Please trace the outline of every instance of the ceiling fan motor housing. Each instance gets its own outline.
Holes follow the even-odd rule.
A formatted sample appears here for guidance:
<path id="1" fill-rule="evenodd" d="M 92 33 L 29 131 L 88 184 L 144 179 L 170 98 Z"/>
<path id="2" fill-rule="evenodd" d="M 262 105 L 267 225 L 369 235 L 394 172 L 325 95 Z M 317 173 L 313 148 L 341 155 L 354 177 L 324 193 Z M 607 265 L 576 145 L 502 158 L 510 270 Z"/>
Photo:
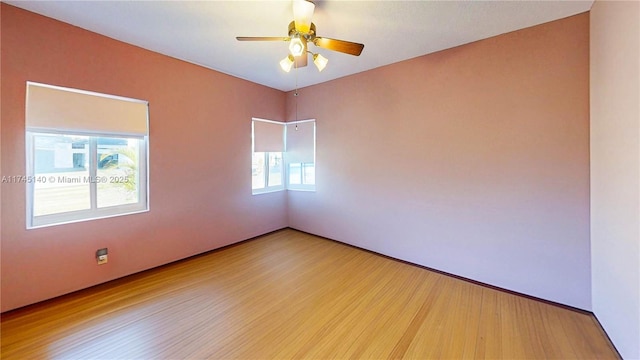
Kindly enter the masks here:
<path id="1" fill-rule="evenodd" d="M 311 23 L 309 32 L 305 33 L 302 33 L 296 30 L 295 25 L 295 21 L 291 21 L 288 27 L 288 33 L 289 37 L 295 36 L 296 34 L 300 36 L 301 38 L 305 38 L 308 41 L 312 41 L 315 37 L 316 31 L 316 27 L 314 23 Z"/>

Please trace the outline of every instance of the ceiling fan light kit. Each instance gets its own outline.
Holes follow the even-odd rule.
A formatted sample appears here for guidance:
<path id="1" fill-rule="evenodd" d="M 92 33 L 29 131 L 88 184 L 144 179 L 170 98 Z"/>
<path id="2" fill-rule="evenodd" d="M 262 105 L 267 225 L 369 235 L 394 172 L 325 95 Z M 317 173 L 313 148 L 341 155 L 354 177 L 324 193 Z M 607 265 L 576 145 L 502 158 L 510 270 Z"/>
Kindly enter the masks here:
<path id="1" fill-rule="evenodd" d="M 288 73 L 291 69 L 294 63 L 294 57 L 291 55 L 289 55 L 280 61 L 280 65 L 283 70 Z"/>
<path id="2" fill-rule="evenodd" d="M 328 59 L 324 57 L 320 54 L 313 54 L 313 61 L 317 68 L 320 72 L 325 68 L 328 62 Z"/>
<path id="3" fill-rule="evenodd" d="M 359 56 L 364 48 L 363 44 L 356 43 L 347 41 L 320 37 L 316 36 L 316 26 L 311 21 L 314 12 L 315 6 L 313 2 L 305 0 L 293 0 L 293 12 L 294 20 L 288 25 L 288 37 L 235 37 L 240 41 L 290 41 L 289 50 L 290 54 L 284 59 L 280 61 L 280 66 L 285 72 L 289 72 L 294 65 L 297 68 L 306 66 L 308 54 L 312 55 L 313 61 L 318 71 L 322 71 L 326 66 L 329 60 L 320 54 L 309 51 L 307 47 L 309 42 L 318 47 L 351 55 Z"/>
<path id="4" fill-rule="evenodd" d="M 311 25 L 311 19 L 314 13 L 315 5 L 313 2 L 304 0 L 293 0 L 293 12 L 296 30 L 300 33 L 304 34 L 309 33 Z"/>
<path id="5" fill-rule="evenodd" d="M 305 45 L 298 34 L 291 38 L 289 48 L 291 54 L 295 57 L 302 56 L 305 51 Z"/>

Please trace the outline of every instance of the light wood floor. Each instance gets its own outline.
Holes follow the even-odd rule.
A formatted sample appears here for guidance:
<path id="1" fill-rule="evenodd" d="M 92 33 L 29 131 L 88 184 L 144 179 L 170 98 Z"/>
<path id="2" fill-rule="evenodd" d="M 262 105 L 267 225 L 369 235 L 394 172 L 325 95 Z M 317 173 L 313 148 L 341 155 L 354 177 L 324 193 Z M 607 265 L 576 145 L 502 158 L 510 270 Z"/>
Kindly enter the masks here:
<path id="1" fill-rule="evenodd" d="M 481 286 L 293 230 L 287 229 L 250 241 L 2 315 L 1 324 L 1 355 L 3 359 L 47 358 L 170 359 L 203 358 L 225 359 L 302 358 L 399 358 L 420 359 L 503 358 L 508 359 L 525 358 L 598 359 L 617 358 L 615 351 L 592 315 Z"/>

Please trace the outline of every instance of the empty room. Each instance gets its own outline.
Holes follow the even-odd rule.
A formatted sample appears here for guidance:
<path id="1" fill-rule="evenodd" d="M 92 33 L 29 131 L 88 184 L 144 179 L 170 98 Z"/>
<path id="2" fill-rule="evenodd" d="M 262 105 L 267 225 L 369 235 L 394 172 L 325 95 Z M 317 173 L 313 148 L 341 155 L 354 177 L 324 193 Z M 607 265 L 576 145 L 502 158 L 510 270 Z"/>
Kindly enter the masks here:
<path id="1" fill-rule="evenodd" d="M 292 359 L 397 358 L 416 359 L 640 359 L 640 2 L 632 1 L 78 1 L 1 1 L 0 6 L 0 186 L 1 355 L 2 359 Z"/>

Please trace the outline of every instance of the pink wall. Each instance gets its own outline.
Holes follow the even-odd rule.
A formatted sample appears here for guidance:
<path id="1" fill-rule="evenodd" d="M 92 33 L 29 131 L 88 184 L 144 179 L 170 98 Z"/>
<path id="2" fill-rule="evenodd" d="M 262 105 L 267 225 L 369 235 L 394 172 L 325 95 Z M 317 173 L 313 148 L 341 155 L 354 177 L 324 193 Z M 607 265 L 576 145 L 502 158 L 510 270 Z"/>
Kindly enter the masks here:
<path id="1" fill-rule="evenodd" d="M 25 84 L 27 80 L 147 100 L 150 108 L 150 211 L 146 213 L 25 231 L 25 184 L 2 184 L 2 209 L 1 230 L 2 312 L 11 309 L 96 284 L 245 239 L 287 226 L 285 192 L 252 197 L 250 180 L 251 117 L 284 119 L 285 95 L 281 92 L 135 47 L 50 19 L 1 3 L 1 104 L 1 157 L 2 175 L 25 175 L 25 149 L 24 134 Z M 95 250 L 102 247 L 109 247 L 109 264 L 98 267 L 94 258 Z"/>
<path id="2" fill-rule="evenodd" d="M 419 264 L 522 293 L 584 309 L 590 310 L 589 179 L 589 18 L 587 13 L 409 60 L 300 90 L 298 118 L 317 118 L 317 192 L 289 192 L 289 226 Z M 289 121 L 293 118 L 294 98 L 290 92 L 287 99 Z"/>

